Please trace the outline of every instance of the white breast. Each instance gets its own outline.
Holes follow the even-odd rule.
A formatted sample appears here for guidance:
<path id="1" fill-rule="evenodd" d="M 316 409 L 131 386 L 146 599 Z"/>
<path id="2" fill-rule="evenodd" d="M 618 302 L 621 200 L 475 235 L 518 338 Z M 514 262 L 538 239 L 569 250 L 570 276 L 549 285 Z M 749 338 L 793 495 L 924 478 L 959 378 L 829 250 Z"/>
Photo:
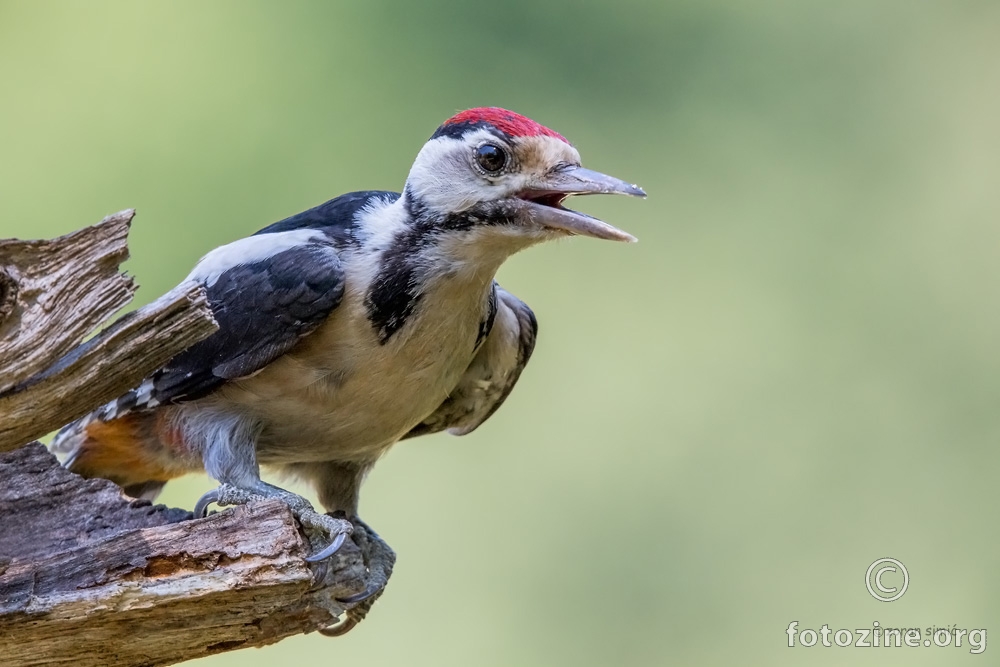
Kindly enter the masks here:
<path id="1" fill-rule="evenodd" d="M 285 355 L 254 376 L 227 386 L 217 393 L 220 399 L 237 404 L 241 410 L 250 412 L 264 427 L 256 447 L 261 464 L 335 460 L 365 463 L 373 461 L 444 402 L 471 361 L 481 321 L 486 317 L 492 275 L 464 274 L 443 275 L 423 286 L 420 299 L 405 325 L 382 345 L 365 309 L 366 273 L 349 255 L 344 258 L 348 277 L 344 300 L 325 324 Z"/>

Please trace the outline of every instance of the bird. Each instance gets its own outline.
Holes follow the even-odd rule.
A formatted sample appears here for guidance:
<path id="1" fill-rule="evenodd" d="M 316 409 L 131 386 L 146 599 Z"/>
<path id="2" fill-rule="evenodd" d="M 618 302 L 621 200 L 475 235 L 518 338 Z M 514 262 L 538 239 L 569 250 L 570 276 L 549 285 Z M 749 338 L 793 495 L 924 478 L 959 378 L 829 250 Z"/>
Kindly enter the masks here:
<path id="1" fill-rule="evenodd" d="M 219 330 L 180 353 L 130 391 L 59 431 L 51 448 L 66 455 L 64 466 L 84 476 L 110 479 L 132 496 L 153 500 L 168 480 L 202 470 L 220 484 L 197 501 L 194 516 L 204 516 L 209 505 L 235 505 L 273 497 L 285 502 L 304 528 L 328 539 L 305 559 L 318 562 L 334 554 L 357 526 L 370 530 L 357 515 L 361 482 L 379 458 L 401 440 L 444 431 L 460 436 L 474 431 L 504 403 L 532 355 L 539 326 L 530 307 L 498 284 L 495 275 L 508 256 L 541 242 L 577 235 L 630 243 L 635 237 L 605 222 L 562 206 L 570 195 L 613 194 L 646 197 L 639 186 L 583 167 L 577 149 L 562 135 L 522 115 L 497 107 L 479 107 L 457 113 L 440 125 L 416 155 L 401 192 L 369 191 L 347 193 L 206 253 L 185 279 L 203 285 Z M 261 466 L 312 485 L 325 512 L 318 512 L 308 500 L 261 479 Z"/>

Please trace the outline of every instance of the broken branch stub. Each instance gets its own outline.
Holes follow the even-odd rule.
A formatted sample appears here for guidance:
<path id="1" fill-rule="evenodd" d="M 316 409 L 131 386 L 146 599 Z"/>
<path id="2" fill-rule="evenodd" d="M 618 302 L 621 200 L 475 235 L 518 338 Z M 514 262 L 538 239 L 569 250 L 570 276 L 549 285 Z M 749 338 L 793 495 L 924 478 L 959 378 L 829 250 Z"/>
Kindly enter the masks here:
<path id="1" fill-rule="evenodd" d="M 130 390 L 176 354 L 218 330 L 202 286 L 188 282 L 85 339 L 132 298 L 137 286 L 118 267 L 128 256 L 126 241 L 133 211 L 115 214 L 96 225 L 50 241 L 0 240 L 0 666 L 17 667 L 71 663 L 79 667 L 113 664 L 123 667 L 165 665 L 233 649 L 270 644 L 290 635 L 320 630 L 332 635 L 349 630 L 363 619 L 390 576 L 395 557 L 390 547 L 360 521 L 351 537 L 332 558 L 313 565 L 302 558 L 311 551 L 287 506 L 279 501 L 258 502 L 193 521 L 190 513 L 129 498 L 110 481 L 82 478 L 62 468 L 41 443 L 25 444 L 82 416 Z M 344 611 L 346 623 L 331 628 Z"/>
<path id="2" fill-rule="evenodd" d="M 52 240 L 0 240 L 0 452 L 13 449 L 52 431 L 132 389 L 171 357 L 217 330 L 203 287 L 193 283 L 184 284 L 157 300 L 125 316 L 84 343 L 83 339 L 130 301 L 136 289 L 134 281 L 119 270 L 119 264 L 128 258 L 127 235 L 134 212 L 130 209 L 110 216 L 95 225 Z"/>

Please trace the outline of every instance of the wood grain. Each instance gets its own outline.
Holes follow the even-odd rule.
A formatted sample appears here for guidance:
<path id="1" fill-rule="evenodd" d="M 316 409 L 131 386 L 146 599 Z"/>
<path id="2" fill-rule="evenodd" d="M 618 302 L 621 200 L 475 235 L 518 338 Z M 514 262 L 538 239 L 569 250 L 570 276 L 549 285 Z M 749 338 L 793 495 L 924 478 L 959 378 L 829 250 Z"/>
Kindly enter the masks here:
<path id="1" fill-rule="evenodd" d="M 353 535 L 331 559 L 313 565 L 302 558 L 316 547 L 303 538 L 288 507 L 280 501 L 261 502 L 193 520 L 189 512 L 130 498 L 108 480 L 84 479 L 68 471 L 35 439 L 82 416 L 131 389 L 170 358 L 218 329 L 201 286 L 189 282 L 92 334 L 133 297 L 137 285 L 118 268 L 128 256 L 127 233 L 134 213 L 130 210 L 110 216 L 98 224 L 50 241 L 0 240 L 0 666 L 71 664 L 79 667 L 165 665 L 236 648 L 267 645 L 294 634 L 318 630 L 334 636 L 350 630 L 366 616 L 390 576 L 396 555 L 372 530 L 358 520 Z M 345 611 L 345 622 L 334 625 Z"/>
<path id="2" fill-rule="evenodd" d="M 291 635 L 323 629 L 335 623 L 348 606 L 336 600 L 366 590 L 366 569 L 361 551 L 350 539 L 332 559 L 315 566 L 302 560 L 312 547 L 299 533 L 288 506 L 273 500 L 227 510 L 193 521 L 189 512 L 129 499 L 115 485 L 104 480 L 86 480 L 63 469 L 43 445 L 36 443 L 0 456 L 0 598 L 0 663 L 8 667 L 65 663 L 83 667 L 98 666 L 165 665 L 236 648 L 269 644 Z"/>

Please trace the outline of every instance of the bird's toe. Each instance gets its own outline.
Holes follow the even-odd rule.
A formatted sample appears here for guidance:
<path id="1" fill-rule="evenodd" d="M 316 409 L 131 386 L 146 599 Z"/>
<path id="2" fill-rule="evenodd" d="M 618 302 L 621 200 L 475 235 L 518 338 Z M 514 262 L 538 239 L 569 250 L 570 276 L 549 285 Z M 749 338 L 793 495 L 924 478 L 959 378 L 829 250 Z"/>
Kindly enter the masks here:
<path id="1" fill-rule="evenodd" d="M 310 508 L 296 513 L 297 517 L 304 527 L 311 531 L 325 534 L 331 540 L 327 546 L 304 559 L 308 562 L 316 562 L 324 560 L 334 555 L 341 547 L 353 530 L 353 525 L 349 521 L 324 514 L 321 514 Z"/>

